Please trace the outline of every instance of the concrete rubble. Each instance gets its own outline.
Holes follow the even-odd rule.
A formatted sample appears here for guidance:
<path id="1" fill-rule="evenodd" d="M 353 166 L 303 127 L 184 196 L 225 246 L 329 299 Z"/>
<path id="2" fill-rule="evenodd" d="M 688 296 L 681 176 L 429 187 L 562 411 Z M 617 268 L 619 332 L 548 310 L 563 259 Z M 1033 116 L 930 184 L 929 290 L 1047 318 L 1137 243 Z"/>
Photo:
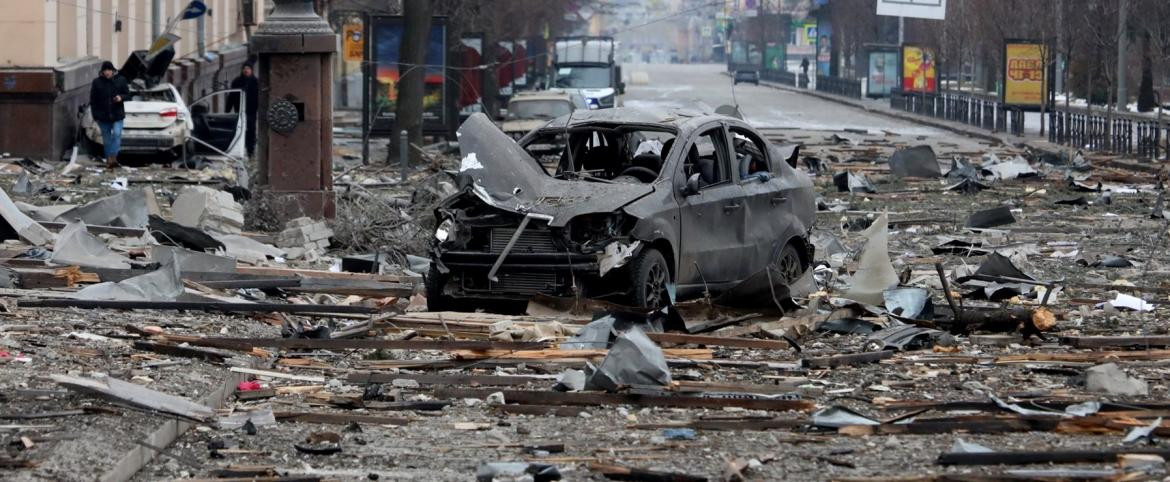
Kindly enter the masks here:
<path id="1" fill-rule="evenodd" d="M 307 217 L 301 217 L 289 221 L 281 232 L 277 234 L 275 245 L 281 248 L 285 248 L 287 254 L 290 259 L 315 259 L 325 253 L 330 244 L 330 239 L 334 234 L 324 221 L 315 221 Z"/>
<path id="2" fill-rule="evenodd" d="M 228 234 L 239 234 L 244 226 L 244 220 L 243 207 L 235 201 L 230 193 L 213 189 L 203 186 L 194 186 L 183 189 L 175 200 L 172 208 L 174 213 L 173 220 L 184 226 L 203 229 L 217 233 Z"/>

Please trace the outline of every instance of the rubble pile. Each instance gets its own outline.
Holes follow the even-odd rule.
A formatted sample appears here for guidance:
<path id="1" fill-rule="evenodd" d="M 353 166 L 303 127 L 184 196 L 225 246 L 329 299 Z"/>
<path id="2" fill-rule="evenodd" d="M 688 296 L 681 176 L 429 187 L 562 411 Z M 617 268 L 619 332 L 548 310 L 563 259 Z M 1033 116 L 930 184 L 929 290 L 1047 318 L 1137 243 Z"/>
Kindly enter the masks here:
<path id="1" fill-rule="evenodd" d="M 117 206 L 130 192 L 109 187 L 109 174 L 96 172 L 77 188 L 49 173 L 30 173 L 26 183 L 55 186 L 56 199 L 35 188 L 0 198 L 0 214 L 7 223 L 0 291 L 0 428 L 8 443 L 0 458 L 0 479 L 469 480 L 1149 480 L 1165 478 L 1168 374 L 1170 267 L 1165 258 L 1167 221 L 1158 202 L 1164 166 L 1098 155 L 1045 157 L 1013 147 L 985 145 L 981 153 L 936 143 L 898 155 L 898 174 L 891 173 L 891 155 L 924 143 L 923 139 L 883 133 L 801 132 L 768 132 L 777 144 L 803 143 L 821 199 L 808 290 L 788 310 L 731 308 L 700 298 L 648 312 L 590 299 L 533 299 L 523 314 L 424 311 L 423 280 L 375 254 L 362 272 L 343 271 L 339 238 L 356 236 L 337 225 L 300 218 L 271 233 L 248 232 L 232 195 L 204 184 L 207 173 L 187 172 L 183 183 L 150 169 L 117 173 L 150 185 L 159 207 L 137 215 L 45 219 L 64 195 L 76 206 Z M 427 170 L 410 171 L 407 183 L 388 182 L 377 168 L 348 168 L 340 161 L 338 186 L 354 183 L 342 197 L 393 210 L 411 234 L 379 237 L 366 252 L 425 254 L 395 242 L 429 232 L 422 213 L 455 187 Z M 966 180 L 983 189 L 948 189 Z M 367 212 L 341 210 L 339 221 Z M 16 182 L 20 169 L 0 170 Z"/>

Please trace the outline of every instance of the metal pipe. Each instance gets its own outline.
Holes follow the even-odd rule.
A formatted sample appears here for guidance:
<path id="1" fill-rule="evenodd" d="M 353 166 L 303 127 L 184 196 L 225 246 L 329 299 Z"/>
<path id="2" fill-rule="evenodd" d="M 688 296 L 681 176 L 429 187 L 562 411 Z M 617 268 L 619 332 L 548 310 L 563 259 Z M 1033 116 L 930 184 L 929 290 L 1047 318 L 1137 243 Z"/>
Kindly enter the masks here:
<path id="1" fill-rule="evenodd" d="M 162 22 L 160 9 L 162 0 L 152 0 L 151 7 L 151 30 L 152 42 L 160 36 L 161 32 L 161 24 Z"/>
<path id="2" fill-rule="evenodd" d="M 200 15 L 197 19 L 197 47 L 200 58 L 206 58 L 206 39 L 205 41 L 206 33 L 206 21 L 205 23 L 206 15 Z"/>

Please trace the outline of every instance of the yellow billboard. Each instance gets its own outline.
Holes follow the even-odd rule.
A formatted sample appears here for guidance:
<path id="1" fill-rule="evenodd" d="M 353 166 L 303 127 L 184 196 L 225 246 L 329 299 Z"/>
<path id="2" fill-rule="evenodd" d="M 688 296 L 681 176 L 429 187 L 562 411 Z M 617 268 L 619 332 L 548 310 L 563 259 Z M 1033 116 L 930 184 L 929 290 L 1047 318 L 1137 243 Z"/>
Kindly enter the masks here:
<path id="1" fill-rule="evenodd" d="M 1005 44 L 1004 57 L 1004 103 L 1009 105 L 1026 106 L 1039 106 L 1047 99 L 1046 64 L 1046 51 L 1044 45 L 1031 42 L 1010 41 Z"/>
<path id="2" fill-rule="evenodd" d="M 920 92 L 933 93 L 937 92 L 938 86 L 936 57 L 933 49 L 914 45 L 902 45 L 902 63 L 901 90 L 905 92 Z"/>
<path id="3" fill-rule="evenodd" d="M 364 26 L 359 23 L 346 23 L 343 29 L 343 57 L 345 61 L 356 62 L 361 62 L 364 58 Z"/>

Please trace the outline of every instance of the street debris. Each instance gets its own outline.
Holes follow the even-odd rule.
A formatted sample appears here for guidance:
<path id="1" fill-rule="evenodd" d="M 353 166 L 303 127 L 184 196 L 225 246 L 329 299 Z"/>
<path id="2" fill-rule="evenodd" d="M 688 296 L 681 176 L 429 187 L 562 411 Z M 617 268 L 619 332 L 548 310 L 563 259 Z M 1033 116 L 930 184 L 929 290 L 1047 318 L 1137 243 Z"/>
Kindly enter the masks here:
<path id="1" fill-rule="evenodd" d="M 713 271 L 701 256 L 663 266 L 657 306 L 629 306 L 629 279 L 611 276 L 648 262 L 642 255 L 656 246 L 628 199 L 649 195 L 650 184 L 589 182 L 583 173 L 548 181 L 538 166 L 516 167 L 518 145 L 476 144 L 470 130 L 452 147 L 426 149 L 436 165 L 409 170 L 406 184 L 381 167 L 338 162 L 339 220 L 267 220 L 270 230 L 252 231 L 255 197 L 236 201 L 213 161 L 202 171 L 143 170 L 83 176 L 79 189 L 50 171 L 27 171 L 29 189 L 0 196 L 0 215 L 8 224 L 0 282 L 0 394 L 9 452 L 0 457 L 0 477 L 73 479 L 80 473 L 115 474 L 120 459 L 139 461 L 138 478 L 514 480 L 816 480 L 908 476 L 966 478 L 1037 475 L 1038 466 L 1063 478 L 1084 469 L 1105 478 L 1151 472 L 1164 465 L 1165 362 L 1170 359 L 1170 334 L 1158 323 L 1170 305 L 1164 217 L 1151 217 L 1157 178 L 1147 171 L 1103 167 L 1098 157 L 1086 154 L 1078 171 L 1006 145 L 966 153 L 904 136 L 856 133 L 835 142 L 829 133 L 761 132 L 774 144 L 804 143 L 802 164 L 822 207 L 796 230 L 808 239 L 786 263 L 784 245 L 767 243 L 733 275 Z M 591 220 L 572 260 L 608 281 L 585 290 L 579 277 L 548 278 L 536 270 L 508 268 L 516 260 L 566 261 L 551 232 L 579 210 Z M 501 303 L 467 302 L 427 288 L 435 273 L 485 296 L 507 292 Z M 450 246 L 483 241 L 476 258 L 429 243 L 442 231 Z M 559 297 L 516 295 L 550 282 L 566 289 Z M 726 302 L 728 293 L 765 301 L 748 307 Z M 1065 179 L 1069 171 L 1084 176 L 1077 182 L 1098 191 L 1083 193 Z M 695 277 L 686 284 L 665 274 L 685 269 Z M 111 188 L 112 177 L 127 177 L 126 190 Z M 39 186 L 53 186 L 60 200 L 39 193 Z M 516 177 L 494 175 L 503 167 L 522 171 Z M 944 180 L 937 159 L 953 160 Z M 388 216 L 345 226 L 371 213 Z M 1082 195 L 1086 203 L 1056 204 Z M 1111 205 L 1096 201 L 1111 191 Z"/>

